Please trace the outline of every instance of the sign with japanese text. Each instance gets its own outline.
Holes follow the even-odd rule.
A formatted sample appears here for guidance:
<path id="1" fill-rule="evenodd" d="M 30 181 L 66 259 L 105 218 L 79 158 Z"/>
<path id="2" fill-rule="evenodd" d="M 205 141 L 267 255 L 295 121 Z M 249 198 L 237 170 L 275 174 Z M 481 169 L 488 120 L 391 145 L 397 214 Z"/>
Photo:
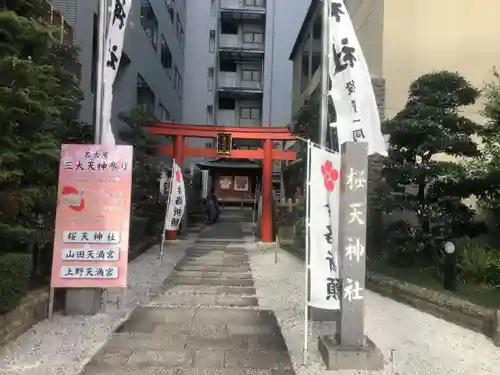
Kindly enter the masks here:
<path id="1" fill-rule="evenodd" d="M 105 142 L 110 141 L 110 144 L 114 144 L 114 136 L 111 127 L 111 121 L 113 94 L 113 87 L 122 55 L 125 32 L 128 18 L 130 11 L 132 0 L 111 0 L 111 14 L 109 18 L 109 22 L 106 37 L 103 66 L 103 84 L 102 127 L 102 138 Z"/>
<path id="2" fill-rule="evenodd" d="M 337 127 L 338 143 L 340 145 L 348 141 L 357 141 L 367 142 L 369 146 L 369 154 L 377 153 L 386 156 L 387 148 L 381 130 L 380 118 L 369 71 L 351 20 L 343 0 L 329 0 L 330 15 L 329 20 L 329 49 L 328 53 L 329 59 L 329 107 L 334 106 L 337 117 L 337 122 L 330 122 L 330 126 Z"/>
<path id="3" fill-rule="evenodd" d="M 170 186 L 169 199 L 167 205 L 166 215 L 165 219 L 164 230 L 174 231 L 178 230 L 186 207 L 186 199 L 185 188 L 181 169 L 174 160 L 172 170 L 172 176 Z"/>
<path id="4" fill-rule="evenodd" d="M 127 273 L 131 193 L 133 146 L 73 145 L 63 145 L 61 151 L 61 160 L 59 174 L 58 201 L 57 207 L 51 284 L 53 288 L 102 288 L 127 287 Z"/>
<path id="5" fill-rule="evenodd" d="M 309 206 L 309 244 L 310 254 L 309 258 L 310 266 L 310 296 L 309 305 L 317 308 L 335 310 L 340 308 L 341 284 L 339 277 L 338 234 L 339 183 L 340 171 L 340 155 L 322 149 L 310 143 L 310 147 L 308 198 Z"/>
<path id="6" fill-rule="evenodd" d="M 221 133 L 217 134 L 216 144 L 216 148 L 217 154 L 224 155 L 230 155 L 232 150 L 232 134 L 230 133 Z"/>
<path id="7" fill-rule="evenodd" d="M 366 262 L 366 234 L 368 155 L 368 148 L 366 142 L 347 142 L 341 146 L 341 151 L 343 176 L 341 182 L 339 224 L 339 245 L 341 269 L 340 274 L 342 285 L 340 332 L 342 344 L 348 346 L 362 346 L 364 341 L 364 305 Z"/>

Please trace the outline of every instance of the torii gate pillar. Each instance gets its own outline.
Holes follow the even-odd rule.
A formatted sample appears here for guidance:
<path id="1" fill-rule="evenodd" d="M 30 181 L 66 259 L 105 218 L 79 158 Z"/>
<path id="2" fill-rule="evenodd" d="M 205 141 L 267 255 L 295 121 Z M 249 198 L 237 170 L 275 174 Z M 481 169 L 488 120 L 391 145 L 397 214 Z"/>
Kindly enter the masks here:
<path id="1" fill-rule="evenodd" d="M 272 165 L 273 159 L 272 154 L 273 148 L 271 139 L 265 139 L 263 142 L 263 148 L 264 152 L 262 174 L 262 241 L 266 243 L 274 242 L 272 236 L 273 236 L 272 229 L 273 228 L 272 221 Z"/>

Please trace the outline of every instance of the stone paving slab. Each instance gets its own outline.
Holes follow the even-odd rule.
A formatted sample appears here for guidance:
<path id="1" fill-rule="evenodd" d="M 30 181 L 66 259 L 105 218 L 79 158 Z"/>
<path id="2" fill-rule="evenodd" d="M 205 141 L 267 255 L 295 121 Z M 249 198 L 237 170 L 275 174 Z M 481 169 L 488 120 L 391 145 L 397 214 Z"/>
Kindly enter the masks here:
<path id="1" fill-rule="evenodd" d="M 194 368 L 192 369 L 181 369 L 174 375 L 294 375 L 295 373 L 290 370 L 274 370 L 252 369 L 216 369 L 218 368 L 202 369 Z"/>
<path id="2" fill-rule="evenodd" d="M 163 367 L 153 366 L 143 367 L 139 370 L 135 367 L 114 366 L 90 365 L 85 368 L 85 369 L 82 375 L 178 375 L 178 371 L 175 369 L 170 369 Z"/>
<path id="3" fill-rule="evenodd" d="M 258 301 L 256 297 L 247 297 L 223 295 L 208 295 L 210 294 L 202 295 L 192 295 L 186 294 L 184 295 L 164 295 L 153 300 L 152 300 L 148 306 L 201 306 L 230 307 L 254 307 L 258 306 Z"/>
<path id="4" fill-rule="evenodd" d="M 202 259 L 198 260 L 194 259 L 184 259 L 178 264 L 181 266 L 188 264 L 194 266 L 204 266 L 202 267 L 211 266 L 228 266 L 232 267 L 245 266 L 250 267 L 249 261 L 242 261 L 236 262 L 231 260 L 219 259 L 208 260 Z"/>
<path id="5" fill-rule="evenodd" d="M 249 279 L 237 280 L 239 279 L 217 279 L 197 278 L 179 277 L 175 276 L 170 278 L 166 281 L 166 285 L 194 285 L 225 286 L 232 286 L 253 287 L 253 280 Z"/>
<path id="6" fill-rule="evenodd" d="M 180 285 L 174 285 L 176 286 L 167 287 L 163 288 L 163 292 L 169 293 L 166 295 L 179 294 L 187 294 L 200 295 L 209 294 L 230 295 L 251 296 L 255 296 L 256 292 L 255 288 L 251 287 L 228 287 L 206 286 Z"/>
<path id="7" fill-rule="evenodd" d="M 182 277 L 205 278 L 215 278 L 236 279 L 251 279 L 252 275 L 248 272 L 228 272 L 206 271 L 176 271 L 175 276 L 178 277 Z"/>
<path id="8" fill-rule="evenodd" d="M 205 271 L 228 272 L 234 272 L 251 271 L 250 265 L 246 264 L 242 264 L 237 266 L 223 265 L 194 265 L 191 263 L 186 263 L 182 264 L 178 264 L 175 268 L 175 270 L 194 271 Z"/>
<path id="9" fill-rule="evenodd" d="M 248 310 L 226 309 L 208 309 L 196 309 L 196 311 L 193 319 L 193 323 L 213 323 L 217 322 L 230 323 L 238 325 L 272 325 L 278 326 L 276 318 L 272 312 L 260 310 Z"/>

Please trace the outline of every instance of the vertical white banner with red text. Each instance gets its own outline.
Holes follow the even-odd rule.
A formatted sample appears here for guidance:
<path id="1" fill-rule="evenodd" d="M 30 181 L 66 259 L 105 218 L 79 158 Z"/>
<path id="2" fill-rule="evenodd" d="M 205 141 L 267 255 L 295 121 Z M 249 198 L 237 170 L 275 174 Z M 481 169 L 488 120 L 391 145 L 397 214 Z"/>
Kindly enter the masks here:
<path id="1" fill-rule="evenodd" d="M 323 149 L 310 142 L 309 179 L 308 183 L 309 227 L 309 253 L 310 290 L 309 305 L 313 307 L 322 309 L 335 310 L 341 308 L 339 299 L 341 288 L 339 279 L 338 228 L 340 186 L 339 182 L 340 176 L 340 155 Z"/>

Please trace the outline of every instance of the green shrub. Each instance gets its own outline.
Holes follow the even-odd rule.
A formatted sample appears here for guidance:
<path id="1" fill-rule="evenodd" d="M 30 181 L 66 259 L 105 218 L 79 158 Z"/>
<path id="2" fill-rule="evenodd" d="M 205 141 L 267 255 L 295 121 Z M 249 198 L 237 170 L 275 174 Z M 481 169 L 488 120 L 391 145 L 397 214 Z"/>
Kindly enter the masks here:
<path id="1" fill-rule="evenodd" d="M 15 308 L 18 304 L 20 300 L 25 294 L 28 287 L 31 274 L 32 260 L 30 255 L 13 253 L 0 255 L 0 314 L 5 313 Z"/>
<path id="2" fill-rule="evenodd" d="M 146 229 L 149 221 L 148 217 L 144 217 L 132 215 L 130 222 L 130 232 L 129 245 L 134 246 L 138 244 L 143 240 L 146 233 Z"/>
<path id="3" fill-rule="evenodd" d="M 471 240 L 467 240 L 461 249 L 459 249 L 458 258 L 458 264 L 460 272 L 460 276 L 463 281 L 473 282 L 483 284 L 498 284 L 500 281 L 500 252 L 492 247 L 485 245 L 481 245 Z"/>

